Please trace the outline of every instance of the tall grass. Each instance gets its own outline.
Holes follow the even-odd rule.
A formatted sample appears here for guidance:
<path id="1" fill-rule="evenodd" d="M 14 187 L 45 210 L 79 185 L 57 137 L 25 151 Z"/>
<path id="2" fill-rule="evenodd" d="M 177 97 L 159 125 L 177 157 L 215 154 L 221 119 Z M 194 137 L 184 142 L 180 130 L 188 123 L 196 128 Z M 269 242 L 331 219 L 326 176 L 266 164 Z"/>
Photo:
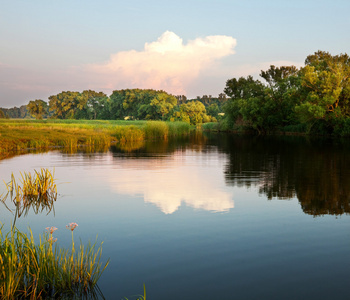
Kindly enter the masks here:
<path id="1" fill-rule="evenodd" d="M 39 171 L 34 170 L 34 174 L 25 172 L 21 173 L 21 179 L 17 181 L 12 172 L 10 181 L 6 183 L 7 193 L 0 196 L 0 199 L 11 212 L 5 201 L 9 200 L 15 205 L 16 209 L 13 225 L 8 233 L 3 233 L 3 225 L 0 226 L 0 299 L 45 299 L 49 297 L 57 297 L 71 299 L 75 297 L 79 299 L 86 295 L 93 296 L 99 292 L 97 282 L 108 263 L 103 266 L 100 261 L 102 253 L 102 244 L 97 249 L 96 242 L 92 245 L 90 241 L 86 247 L 81 243 L 77 250 L 74 243 L 73 230 L 78 226 L 75 222 L 67 225 L 72 234 L 72 246 L 70 251 L 58 247 L 52 235 L 57 228 L 53 227 L 47 228 L 47 232 L 39 236 L 39 244 L 34 243 L 33 232 L 29 229 L 29 234 L 19 231 L 15 226 L 16 218 L 26 214 L 31 207 L 36 212 L 42 212 L 45 208 L 49 213 L 53 208 L 53 204 L 57 197 L 57 186 L 53 174 L 46 168 Z"/>
<path id="2" fill-rule="evenodd" d="M 39 243 L 35 244 L 32 231 L 29 229 L 29 234 L 25 234 L 14 227 L 7 234 L 3 234 L 2 227 L 0 227 L 0 293 L 1 299 L 45 299 L 50 297 L 65 298 L 70 299 L 74 297 L 81 298 L 85 295 L 93 295 L 99 292 L 97 282 L 108 263 L 103 266 L 100 260 L 102 252 L 102 245 L 96 249 L 96 243 L 85 246 L 81 244 L 78 250 L 75 249 L 73 242 L 71 251 L 60 249 L 52 236 L 50 231 L 39 236 Z"/>
<path id="3" fill-rule="evenodd" d="M 170 136 L 176 136 L 188 134 L 191 128 L 189 124 L 182 122 L 149 121 L 93 120 L 15 120 L 0 119 L 0 157 L 5 157 L 11 152 L 16 152 L 31 149 L 42 149 L 48 150 L 53 147 L 59 147 L 63 148 L 65 152 L 73 153 L 85 147 L 87 151 L 95 152 L 105 150 L 113 143 L 132 143 L 147 139 L 166 139 Z"/>
<path id="4" fill-rule="evenodd" d="M 186 122 L 166 122 L 169 128 L 169 136 L 180 136 L 189 134 L 191 129 L 191 125 Z"/>
<path id="5" fill-rule="evenodd" d="M 147 139 L 165 139 L 168 137 L 169 133 L 169 129 L 168 124 L 162 121 L 148 121 L 144 126 L 145 135 Z"/>
<path id="6" fill-rule="evenodd" d="M 118 126 L 114 127 L 112 132 L 111 134 L 116 138 L 118 142 L 123 143 L 129 142 L 140 141 L 144 140 L 145 136 L 145 132 L 140 128 L 137 127 L 133 125 L 127 126 Z"/>
<path id="7" fill-rule="evenodd" d="M 188 123 L 184 122 L 174 122 L 154 121 L 147 121 L 144 126 L 145 134 L 147 139 L 165 139 L 169 136 L 177 136 L 189 134 L 191 127 Z"/>
<path id="8" fill-rule="evenodd" d="M 14 221 L 14 225 L 17 218 L 27 214 L 30 208 L 33 208 L 34 212 L 37 213 L 42 212 L 45 208 L 49 213 L 53 208 L 53 204 L 57 197 L 57 188 L 53 173 L 52 173 L 47 169 L 42 168 L 38 171 L 34 170 L 34 174 L 24 172 L 20 173 L 21 177 L 20 182 L 17 182 L 12 172 L 11 179 L 8 183 L 5 183 L 7 191 L 6 195 L 0 195 L 0 199 L 10 211 L 11 211 L 6 204 L 6 200 L 10 197 L 10 201 L 14 203 L 16 209 Z"/>
<path id="9" fill-rule="evenodd" d="M 219 129 L 219 123 L 215 122 L 208 122 L 210 123 L 206 123 L 202 124 L 202 129 L 206 131 L 218 131 Z"/>

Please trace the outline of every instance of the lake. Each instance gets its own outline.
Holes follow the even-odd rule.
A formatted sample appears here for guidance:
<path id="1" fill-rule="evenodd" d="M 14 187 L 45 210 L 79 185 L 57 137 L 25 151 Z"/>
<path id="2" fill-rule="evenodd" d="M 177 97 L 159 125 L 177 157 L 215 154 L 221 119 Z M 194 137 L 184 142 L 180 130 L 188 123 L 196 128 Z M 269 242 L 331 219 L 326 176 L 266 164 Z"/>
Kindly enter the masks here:
<path id="1" fill-rule="evenodd" d="M 74 232 L 76 243 L 94 241 L 103 242 L 103 260 L 110 258 L 110 263 L 99 281 L 99 285 L 106 299 L 134 299 L 133 295 L 143 293 L 143 283 L 147 290 L 147 299 L 206 299 L 350 299 L 350 141 L 314 140 L 302 137 L 264 137 L 198 133 L 191 136 L 165 141 L 150 141 L 135 150 L 113 146 L 107 152 L 91 153 L 83 150 L 77 153 L 66 153 L 62 151 L 23 155 L 0 161 L 0 180 L 9 181 L 12 171 L 18 179 L 21 171 L 32 172 L 43 167 L 54 171 L 59 193 L 53 212 L 37 214 L 30 212 L 27 216 L 17 219 L 16 226 L 24 230 L 30 226 L 36 236 L 50 226 L 59 227 L 54 235 L 60 245 L 70 248 L 71 234 L 65 227 L 70 221 L 80 224 Z M 3 205 L 0 210 L 1 221 L 8 229 L 14 217 Z M 2 183 L 0 193 L 5 189 Z"/>

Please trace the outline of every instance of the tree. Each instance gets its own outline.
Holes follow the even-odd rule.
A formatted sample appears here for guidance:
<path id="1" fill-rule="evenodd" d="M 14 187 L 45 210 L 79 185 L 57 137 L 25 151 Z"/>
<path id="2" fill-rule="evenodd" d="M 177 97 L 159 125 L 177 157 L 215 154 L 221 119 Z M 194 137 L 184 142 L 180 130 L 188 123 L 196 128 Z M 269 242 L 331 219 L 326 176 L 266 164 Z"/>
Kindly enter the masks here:
<path id="1" fill-rule="evenodd" d="M 42 119 L 48 115 L 48 104 L 44 101 L 40 99 L 36 99 L 38 100 L 30 101 L 28 102 L 27 108 L 31 116 L 36 118 L 37 119 Z"/>
<path id="2" fill-rule="evenodd" d="M 131 117 L 141 119 L 162 120 L 167 119 L 169 115 L 177 104 L 177 100 L 174 96 L 170 95 L 163 91 L 158 91 L 150 89 L 129 89 L 125 90 L 115 90 L 110 97 L 110 111 L 113 119 L 121 119 L 127 117 Z"/>
<path id="3" fill-rule="evenodd" d="M 27 106 L 25 105 L 23 105 L 18 108 L 19 107 L 7 108 L 2 108 L 2 110 L 4 113 L 6 118 L 24 118 L 29 115 L 28 114 Z"/>
<path id="4" fill-rule="evenodd" d="M 99 112 L 104 110 L 104 106 L 108 97 L 102 92 L 98 92 L 91 90 L 84 90 L 80 95 L 78 99 L 77 110 L 74 116 L 78 119 L 96 119 L 99 114 Z"/>
<path id="5" fill-rule="evenodd" d="M 268 85 L 265 91 L 267 98 L 266 104 L 270 110 L 270 119 L 273 115 L 273 124 L 270 126 L 276 127 L 288 125 L 294 123 L 297 119 L 294 111 L 295 105 L 299 103 L 300 98 L 298 93 L 300 85 L 298 78 L 298 69 L 294 66 L 288 66 L 276 67 L 272 64 L 267 71 L 261 71 L 260 76 L 265 79 Z"/>
<path id="6" fill-rule="evenodd" d="M 186 122 L 193 125 L 209 122 L 214 121 L 216 121 L 216 119 L 211 117 L 206 114 L 206 110 L 204 104 L 199 101 L 188 101 L 187 103 L 183 104 L 179 107 L 179 109 L 174 111 L 172 117 L 169 119 L 172 121 L 181 121 Z"/>
<path id="7" fill-rule="evenodd" d="M 342 54 L 333 56 L 327 52 L 319 51 L 312 55 L 308 56 L 305 61 L 305 67 L 301 70 L 300 75 L 301 85 L 304 91 L 302 100 L 300 104 L 296 106 L 296 110 L 301 120 L 306 121 L 311 121 L 319 119 L 329 121 L 333 119 L 348 117 L 350 116 L 350 57 L 346 54 Z"/>
<path id="8" fill-rule="evenodd" d="M 213 117 L 217 117 L 220 112 L 220 111 L 219 107 L 217 103 L 213 103 L 211 104 L 206 108 L 207 114 Z"/>
<path id="9" fill-rule="evenodd" d="M 5 114 L 1 108 L 0 111 L 0 118 L 5 118 Z"/>
<path id="10" fill-rule="evenodd" d="M 78 108 L 80 92 L 77 92 L 64 91 L 60 93 L 49 97 L 49 109 L 52 113 L 52 117 L 54 118 L 63 119 L 73 119 L 76 113 Z"/>
<path id="11" fill-rule="evenodd" d="M 231 129 L 239 119 L 243 119 L 245 125 L 256 129 L 259 131 L 263 129 L 264 117 L 262 112 L 265 95 L 264 86 L 259 80 L 254 80 L 252 76 L 248 76 L 247 78 L 241 77 L 237 80 L 236 78 L 231 79 L 226 82 L 226 87 L 224 91 L 230 98 L 224 106 L 224 109 L 226 122 Z"/>

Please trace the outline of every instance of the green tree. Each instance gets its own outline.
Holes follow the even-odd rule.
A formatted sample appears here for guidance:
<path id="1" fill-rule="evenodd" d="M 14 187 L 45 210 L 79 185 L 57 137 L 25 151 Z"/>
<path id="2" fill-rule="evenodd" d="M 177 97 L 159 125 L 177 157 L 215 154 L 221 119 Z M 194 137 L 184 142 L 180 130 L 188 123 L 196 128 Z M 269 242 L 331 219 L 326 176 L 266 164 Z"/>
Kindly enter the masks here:
<path id="1" fill-rule="evenodd" d="M 189 123 L 193 125 L 210 122 L 212 121 L 216 121 L 216 119 L 211 117 L 206 114 L 206 110 L 204 104 L 199 101 L 187 101 L 187 103 L 180 105 L 179 109 L 174 111 L 172 117 L 169 119 L 172 121 L 183 121 Z"/>
<path id="2" fill-rule="evenodd" d="M 80 94 L 81 93 L 77 92 L 64 91 L 60 93 L 49 97 L 49 111 L 52 112 L 52 118 L 65 119 L 72 119 L 74 118 L 76 113 L 77 113 L 80 95 Z"/>
<path id="3" fill-rule="evenodd" d="M 167 119 L 169 115 L 177 103 L 177 99 L 174 96 L 170 95 L 163 91 L 158 91 L 150 89 L 129 89 L 125 90 L 115 90 L 110 97 L 109 108 L 110 106 L 110 112 L 113 119 L 121 119 L 127 117 L 131 117 L 139 119 L 147 119 L 156 120 Z"/>
<path id="4" fill-rule="evenodd" d="M 231 97 L 224 107 L 226 125 L 231 128 L 237 123 L 254 129 L 261 133 L 272 130 L 295 123 L 296 117 L 293 109 L 298 101 L 297 93 L 300 85 L 298 81 L 298 69 L 294 66 L 288 66 L 276 67 L 271 65 L 269 69 L 261 72 L 260 76 L 268 83 L 264 84 L 258 80 L 254 80 L 251 75 L 246 78 L 242 77 L 238 79 L 234 78 L 227 81 L 225 91 L 226 94 Z"/>
<path id="5" fill-rule="evenodd" d="M 224 106 L 224 109 L 226 122 L 229 128 L 233 128 L 234 124 L 239 120 L 243 120 L 243 124 L 246 126 L 255 128 L 259 131 L 263 129 L 264 124 L 263 107 L 265 95 L 265 86 L 258 80 L 254 80 L 252 76 L 248 76 L 247 78 L 241 77 L 238 80 L 234 78 L 227 81 L 224 91 L 230 98 Z"/>
<path id="6" fill-rule="evenodd" d="M 272 65 L 267 71 L 261 71 L 260 76 L 265 79 L 268 84 L 265 90 L 266 98 L 266 105 L 269 111 L 270 127 L 278 127 L 293 124 L 295 123 L 297 119 L 294 110 L 295 106 L 300 102 L 299 94 L 298 92 L 300 85 L 298 78 L 298 69 L 294 66 L 288 66 L 276 67 Z"/>
<path id="7" fill-rule="evenodd" d="M 38 99 L 33 101 L 34 100 L 28 102 L 27 108 L 31 116 L 36 118 L 37 119 L 43 119 L 43 117 L 47 117 L 48 113 L 48 105 L 45 101 Z"/>
<path id="8" fill-rule="evenodd" d="M 209 105 L 206 109 L 207 114 L 213 117 L 217 117 L 220 112 L 220 111 L 219 107 L 217 103 L 213 103 Z"/>
<path id="9" fill-rule="evenodd" d="M 98 92 L 91 90 L 84 90 L 80 95 L 78 99 L 77 109 L 75 114 L 75 118 L 78 119 L 96 119 L 99 114 L 104 108 L 104 107 L 107 97 L 103 92 Z"/>
<path id="10" fill-rule="evenodd" d="M 312 55 L 308 56 L 305 61 L 305 67 L 301 70 L 300 75 L 301 85 L 303 89 L 303 97 L 300 104 L 296 106 L 296 110 L 301 120 L 311 122 L 320 119 L 328 121 L 338 118 L 350 117 L 350 57 L 346 54 L 342 54 L 333 56 L 327 52 L 319 51 Z"/>

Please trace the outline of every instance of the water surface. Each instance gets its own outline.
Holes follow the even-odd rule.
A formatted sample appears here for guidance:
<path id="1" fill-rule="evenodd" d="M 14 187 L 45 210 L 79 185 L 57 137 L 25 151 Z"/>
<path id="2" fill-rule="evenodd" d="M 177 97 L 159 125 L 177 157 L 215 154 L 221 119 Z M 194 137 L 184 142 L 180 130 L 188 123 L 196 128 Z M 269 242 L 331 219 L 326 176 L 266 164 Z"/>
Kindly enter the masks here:
<path id="1" fill-rule="evenodd" d="M 54 170 L 58 183 L 59 196 L 52 214 L 30 214 L 17 220 L 17 226 L 25 230 L 29 225 L 37 235 L 46 227 L 55 226 L 60 229 L 54 233 L 61 245 L 69 248 L 71 235 L 64 225 L 75 221 L 80 225 L 75 231 L 75 238 L 84 241 L 95 240 L 97 233 L 99 242 L 103 241 L 103 259 L 110 258 L 110 264 L 101 278 L 99 285 L 106 299 L 122 299 L 142 292 L 145 282 L 149 299 L 349 299 L 350 241 L 350 166 L 349 147 L 347 143 L 291 137 L 250 137 L 219 135 L 203 136 L 198 134 L 189 138 L 183 138 L 176 141 L 150 142 L 135 150 L 113 147 L 106 153 L 64 153 L 57 151 L 40 154 L 28 154 L 0 161 L 0 179 L 8 182 L 12 171 L 18 177 L 20 171 L 31 172 L 42 167 Z M 5 227 L 11 224 L 13 216 L 2 206 L 0 216 Z"/>

